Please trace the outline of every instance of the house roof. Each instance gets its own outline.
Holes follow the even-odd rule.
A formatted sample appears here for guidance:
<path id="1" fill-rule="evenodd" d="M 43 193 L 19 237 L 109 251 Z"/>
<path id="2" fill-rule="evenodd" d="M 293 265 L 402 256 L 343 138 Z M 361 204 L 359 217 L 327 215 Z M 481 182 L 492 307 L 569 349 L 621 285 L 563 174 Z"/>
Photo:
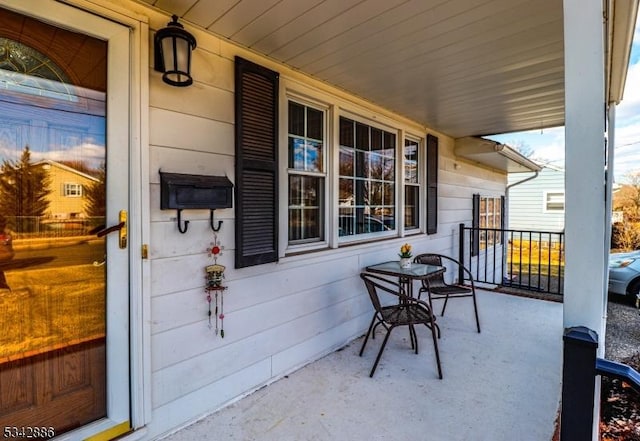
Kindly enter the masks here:
<path id="1" fill-rule="evenodd" d="M 45 159 L 33 164 L 37 166 L 44 165 L 50 165 L 75 174 L 84 178 L 95 182 L 99 182 L 99 179 L 86 173 L 80 171 L 74 168 L 58 162 L 49 159 Z"/>
<path id="2" fill-rule="evenodd" d="M 508 173 L 513 173 L 537 171 L 541 170 L 542 166 L 518 152 L 517 150 L 507 145 L 488 139 L 476 137 L 465 137 L 456 139 L 454 149 L 456 155 Z"/>
<path id="3" fill-rule="evenodd" d="M 564 125 L 564 71 L 563 0 L 191 0 L 138 0 L 245 47 L 456 138 L 504 133 Z M 638 3 L 633 1 L 609 1 L 607 58 L 608 101 L 617 103 L 622 97 Z"/>

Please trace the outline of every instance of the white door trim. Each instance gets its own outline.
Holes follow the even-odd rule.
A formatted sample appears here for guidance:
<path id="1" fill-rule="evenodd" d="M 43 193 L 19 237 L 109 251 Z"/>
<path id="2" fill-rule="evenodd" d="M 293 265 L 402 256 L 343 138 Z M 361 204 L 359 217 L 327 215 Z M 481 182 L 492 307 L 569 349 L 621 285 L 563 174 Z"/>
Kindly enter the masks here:
<path id="1" fill-rule="evenodd" d="M 150 311 L 149 280 L 149 261 L 140 259 L 142 244 L 149 242 L 149 218 L 148 149 L 141 148 L 148 145 L 148 95 L 149 35 L 147 19 L 123 8 L 107 7 L 84 0 L 65 0 L 67 4 L 52 0 L 41 0 L 34 2 L 19 0 L 0 0 L 2 6 L 20 13 L 32 16 L 56 26 L 78 31 L 105 40 L 110 40 L 109 51 L 109 108 L 113 109 L 116 101 L 128 103 L 127 112 L 109 112 L 107 121 L 109 125 L 119 124 L 130 129 L 121 132 L 115 142 L 129 143 L 129 168 L 123 172 L 128 178 L 125 188 L 129 195 L 129 206 L 123 208 L 129 211 L 129 242 L 128 246 L 129 272 L 129 295 L 124 304 L 113 306 L 130 310 L 129 326 L 119 329 L 109 329 L 112 338 L 129 342 L 129 357 L 117 359 L 123 348 L 107 347 L 108 359 L 115 359 L 114 365 L 108 366 L 108 378 L 113 375 L 129 378 L 129 382 L 109 382 L 107 397 L 108 419 L 99 421 L 59 437 L 60 440 L 85 438 L 129 419 L 133 429 L 144 426 L 151 418 L 150 324 L 142 318 L 148 317 Z M 112 86 L 124 93 L 118 97 L 112 94 Z M 117 219 L 107 218 L 107 225 L 118 223 Z M 111 62 L 111 56 L 116 57 L 117 62 Z M 115 236 L 108 241 L 118 241 Z M 128 65 L 129 74 L 124 76 Z"/>

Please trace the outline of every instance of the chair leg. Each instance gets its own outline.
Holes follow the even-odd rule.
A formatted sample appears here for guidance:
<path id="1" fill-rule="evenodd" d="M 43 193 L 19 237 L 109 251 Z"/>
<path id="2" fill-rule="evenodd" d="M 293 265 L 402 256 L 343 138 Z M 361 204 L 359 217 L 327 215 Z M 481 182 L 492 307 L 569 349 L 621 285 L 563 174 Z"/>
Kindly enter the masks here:
<path id="1" fill-rule="evenodd" d="M 435 330 L 437 325 L 436 326 L 432 318 L 431 320 L 431 330 L 434 347 L 435 354 L 438 371 L 439 379 L 443 379 L 443 377 L 440 359 L 438 346 L 437 341 L 436 332 Z"/>
<path id="2" fill-rule="evenodd" d="M 434 314 L 434 309 L 432 304 L 432 300 L 431 293 L 429 290 L 428 293 L 429 306 L 431 314 Z M 440 339 L 441 335 L 439 326 L 433 322 L 432 321 L 432 326 L 434 326 L 434 329 L 437 330 L 437 338 Z"/>
<path id="3" fill-rule="evenodd" d="M 374 313 L 374 317 L 373 317 L 369 327 L 364 341 L 360 351 L 358 356 L 362 356 L 366 345 L 373 328 L 376 319 L 376 315 Z"/>
<path id="4" fill-rule="evenodd" d="M 394 327 L 390 327 L 386 335 L 380 349 L 373 366 L 370 372 L 370 377 L 373 377 L 374 374 L 381 357 L 390 335 L 393 328 Z"/>
<path id="5" fill-rule="evenodd" d="M 445 316 L 444 315 L 446 309 L 447 303 L 449 299 L 449 295 L 446 295 L 445 299 L 441 312 L 441 316 Z"/>
<path id="6" fill-rule="evenodd" d="M 418 341 L 417 336 L 414 325 L 409 325 L 410 335 L 412 347 L 412 349 L 415 349 L 415 353 L 418 354 Z"/>
<path id="7" fill-rule="evenodd" d="M 476 322 L 477 326 L 477 332 L 479 333 L 481 332 L 480 327 L 478 311 L 476 299 L 475 290 L 474 288 L 472 291 L 472 296 L 474 309 Z"/>

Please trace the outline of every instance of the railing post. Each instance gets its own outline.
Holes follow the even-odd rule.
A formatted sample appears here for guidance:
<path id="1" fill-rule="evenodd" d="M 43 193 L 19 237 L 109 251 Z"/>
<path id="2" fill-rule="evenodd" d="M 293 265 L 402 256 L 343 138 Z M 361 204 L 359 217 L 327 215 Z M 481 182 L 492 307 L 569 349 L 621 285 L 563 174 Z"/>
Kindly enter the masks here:
<path id="1" fill-rule="evenodd" d="M 565 328 L 563 339 L 564 343 L 561 416 L 560 421 L 561 426 L 560 435 L 560 441 L 593 441 L 593 424 L 596 370 L 596 350 L 598 346 L 598 336 L 596 332 L 585 327 L 580 327 Z"/>
<path id="2" fill-rule="evenodd" d="M 464 242 L 465 228 L 465 224 L 460 222 L 459 227 L 459 260 L 464 266 L 464 248 L 465 240 Z M 458 266 L 458 279 L 459 283 L 464 283 L 464 275 L 463 266 Z"/>

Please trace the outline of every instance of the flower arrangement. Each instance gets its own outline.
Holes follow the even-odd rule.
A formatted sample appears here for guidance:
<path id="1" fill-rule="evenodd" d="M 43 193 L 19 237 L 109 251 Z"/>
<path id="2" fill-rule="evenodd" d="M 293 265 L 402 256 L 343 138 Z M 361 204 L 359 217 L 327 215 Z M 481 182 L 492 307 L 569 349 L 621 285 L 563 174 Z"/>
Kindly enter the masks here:
<path id="1" fill-rule="evenodd" d="M 406 243 L 401 246 L 399 256 L 402 258 L 409 258 L 413 257 L 411 252 L 412 248 L 410 244 Z"/>

